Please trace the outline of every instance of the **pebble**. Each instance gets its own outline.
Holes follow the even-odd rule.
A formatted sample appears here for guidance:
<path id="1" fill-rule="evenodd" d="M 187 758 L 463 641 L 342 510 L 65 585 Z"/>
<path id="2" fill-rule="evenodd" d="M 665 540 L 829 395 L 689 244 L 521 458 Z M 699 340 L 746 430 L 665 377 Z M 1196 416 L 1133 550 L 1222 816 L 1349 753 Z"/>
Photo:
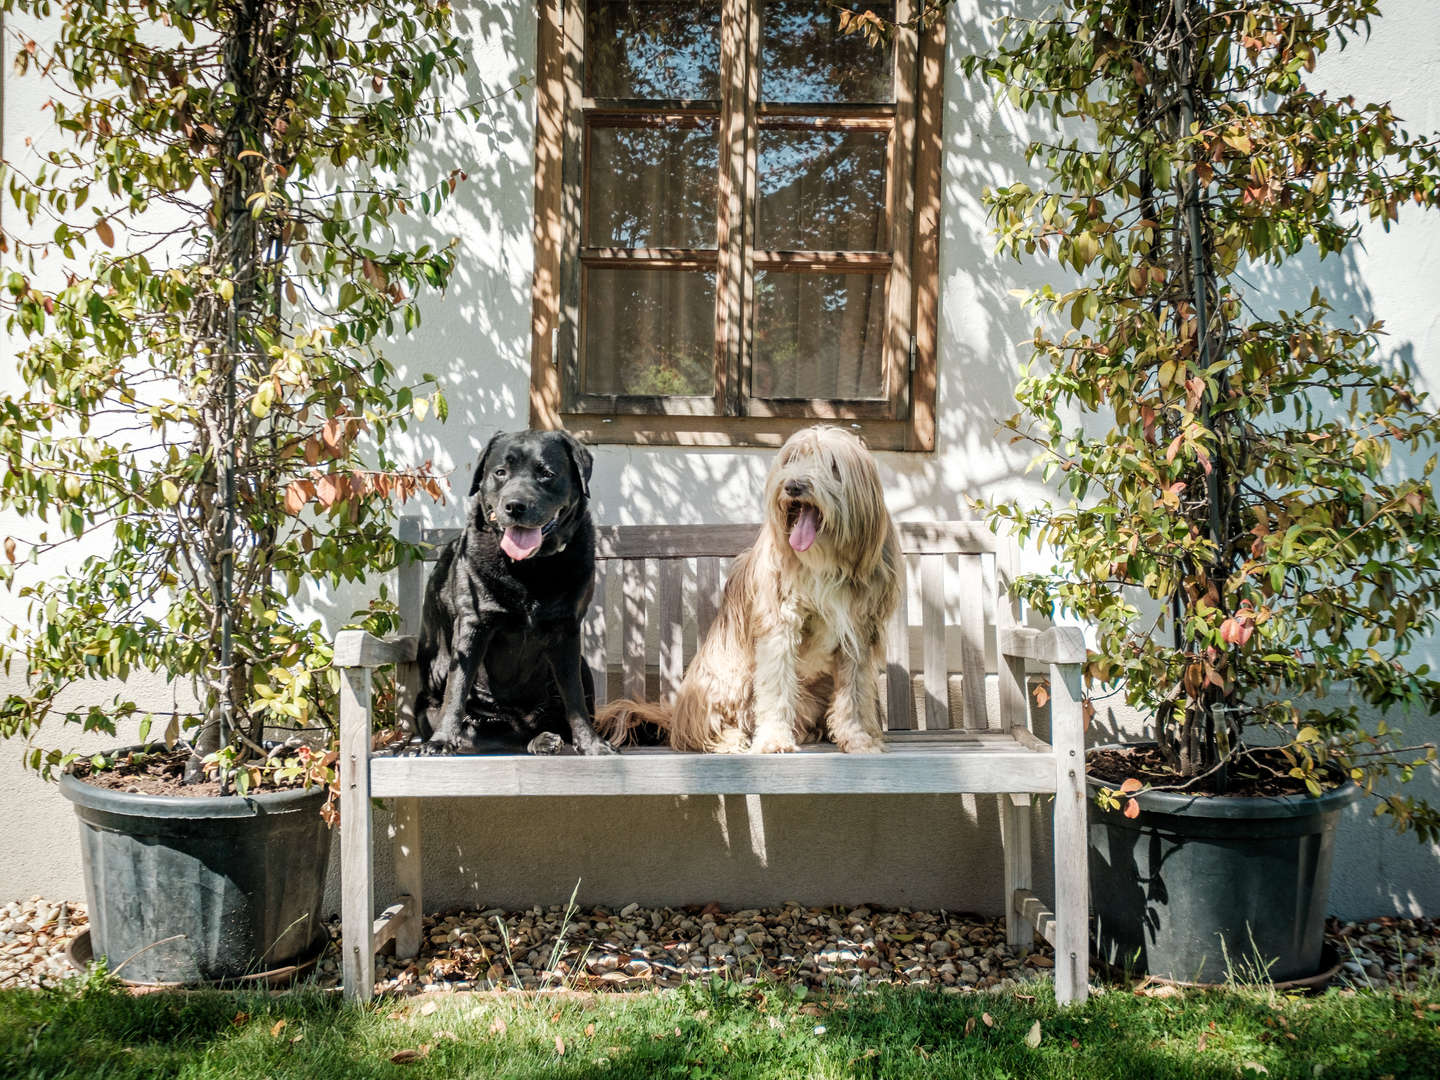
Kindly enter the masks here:
<path id="1" fill-rule="evenodd" d="M 766 978 L 815 989 L 859 989 L 880 984 L 928 986 L 949 994 L 1013 988 L 1023 978 L 1049 977 L 1055 961 L 1047 944 L 1023 954 L 1007 947 L 1003 920 L 906 909 L 783 906 L 726 913 L 714 908 L 643 908 L 631 902 L 614 913 L 601 907 L 567 912 L 563 906 L 508 911 L 496 907 L 426 916 L 420 957 L 407 961 L 377 956 L 377 989 L 395 993 L 486 988 L 620 990 L 666 987 L 715 974 L 742 981 Z M 1352 922 L 1328 921 L 1326 938 L 1342 965 L 1334 985 L 1371 990 L 1415 987 L 1440 965 L 1440 918 L 1384 918 Z M 77 974 L 64 954 L 72 939 L 88 926 L 84 904 L 36 897 L 0 906 L 0 988 L 56 986 Z M 339 920 L 328 926 L 335 946 L 322 957 L 313 978 L 323 988 L 339 986 Z"/>

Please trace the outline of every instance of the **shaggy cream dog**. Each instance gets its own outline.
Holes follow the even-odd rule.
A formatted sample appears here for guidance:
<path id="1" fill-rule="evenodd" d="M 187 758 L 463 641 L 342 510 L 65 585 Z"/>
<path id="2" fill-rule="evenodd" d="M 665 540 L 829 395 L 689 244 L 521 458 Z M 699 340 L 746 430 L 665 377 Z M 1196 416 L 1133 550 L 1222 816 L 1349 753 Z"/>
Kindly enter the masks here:
<path id="1" fill-rule="evenodd" d="M 767 476 L 763 502 L 764 523 L 756 543 L 737 557 L 727 580 L 719 613 L 686 672 L 674 703 L 663 705 L 618 701 L 604 710 L 598 725 L 605 734 L 621 738 L 638 724 L 653 724 L 666 732 L 669 745 L 682 750 L 765 753 L 788 752 L 825 734 L 845 752 L 864 753 L 883 751 L 877 676 L 884 658 L 886 625 L 898 602 L 902 565 L 897 533 L 886 508 L 876 462 L 858 438 L 843 429 L 821 425 L 798 431 L 782 446 Z"/>

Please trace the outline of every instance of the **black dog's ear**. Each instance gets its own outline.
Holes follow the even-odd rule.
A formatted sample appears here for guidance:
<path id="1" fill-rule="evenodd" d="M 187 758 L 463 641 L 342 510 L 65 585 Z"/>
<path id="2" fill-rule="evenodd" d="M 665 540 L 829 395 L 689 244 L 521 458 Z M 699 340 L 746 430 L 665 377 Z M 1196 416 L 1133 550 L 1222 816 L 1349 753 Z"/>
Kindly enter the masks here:
<path id="1" fill-rule="evenodd" d="M 578 476 L 582 495 L 588 499 L 590 494 L 589 483 L 593 470 L 593 457 L 589 449 L 568 431 L 560 430 L 556 431 L 562 438 Z"/>
<path id="2" fill-rule="evenodd" d="M 487 474 L 487 459 L 492 449 L 503 433 L 498 431 L 490 439 L 482 451 L 477 463 L 472 480 L 472 484 L 468 494 L 472 497 L 478 493 L 484 478 Z"/>

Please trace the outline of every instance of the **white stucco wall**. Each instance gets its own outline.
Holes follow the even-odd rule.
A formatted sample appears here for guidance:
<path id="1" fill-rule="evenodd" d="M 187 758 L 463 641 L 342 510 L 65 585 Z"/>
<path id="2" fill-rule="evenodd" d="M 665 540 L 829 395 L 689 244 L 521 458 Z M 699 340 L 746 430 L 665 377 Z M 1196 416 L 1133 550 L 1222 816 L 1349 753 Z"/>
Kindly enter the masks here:
<path id="1" fill-rule="evenodd" d="M 993 799 L 734 797 L 728 799 L 476 800 L 428 802 L 425 809 L 427 905 L 563 903 L 579 878 L 581 902 L 870 902 L 1001 911 L 999 835 Z M 1023 171 L 1017 120 L 992 108 L 986 88 L 964 79 L 952 66 L 946 86 L 938 450 L 930 455 L 880 454 L 892 511 L 900 518 L 969 516 L 969 499 L 1038 492 L 1024 475 L 1025 455 L 996 434 L 996 418 L 1013 412 L 1010 390 L 1031 324 L 1009 291 L 1044 281 L 1049 268 L 992 258 L 979 191 Z M 450 419 L 413 429 L 397 452 L 451 470 L 456 491 L 465 491 L 476 452 L 492 432 L 526 424 L 528 394 L 534 107 L 529 91 L 497 99 L 484 125 L 450 130 L 427 147 L 421 167 L 435 178 L 459 166 L 470 176 L 441 216 L 421 226 L 438 241 L 460 236 L 465 253 L 446 298 L 428 302 L 420 332 L 391 351 L 406 369 L 438 374 L 449 391 Z M 597 446 L 593 514 L 605 523 L 700 522 L 752 519 L 769 452 Z M 1390 325 L 1390 348 L 1417 365 L 1428 388 L 1440 382 L 1440 219 L 1409 210 L 1389 234 L 1373 229 L 1362 249 L 1301 271 L 1275 288 L 1309 288 L 1313 278 Z M 1395 0 L 1372 40 L 1324 62 L 1315 78 L 1369 100 L 1390 99 L 1414 129 L 1440 129 L 1440 23 L 1429 0 Z M 8 825 L 0 850 L 0 896 L 80 896 L 81 884 L 71 811 L 57 793 L 18 767 L 18 746 L 0 746 L 0 811 Z M 1440 911 L 1440 853 L 1365 822 L 1357 810 L 1342 830 L 1331 907 L 1342 916 Z M 457 4 L 476 59 L 456 101 L 484 98 L 534 72 L 535 18 L 529 4 Z M 14 80 L 5 63 L 4 141 L 7 156 L 35 129 L 42 99 L 34 80 Z M 949 19 L 952 55 L 980 47 L 987 34 L 979 0 L 956 0 Z M 316 610 L 344 616 L 353 609 L 354 595 L 314 597 Z M 455 501 L 423 511 L 435 524 L 458 524 L 461 508 Z M 162 705 L 171 700 L 162 680 L 137 681 L 135 692 Z M 1104 713 L 1096 732 L 1139 729 L 1134 717 Z M 1037 812 L 1039 886 L 1048 888 L 1046 839 Z M 377 895 L 388 895 L 388 852 L 381 850 Z M 1440 738 L 1440 724 L 1414 725 L 1417 737 Z M 0 595 L 0 613 L 12 614 L 13 601 Z M 0 364 L 0 379 L 10 386 L 15 374 Z M 0 518 L 0 535 L 15 529 Z"/>

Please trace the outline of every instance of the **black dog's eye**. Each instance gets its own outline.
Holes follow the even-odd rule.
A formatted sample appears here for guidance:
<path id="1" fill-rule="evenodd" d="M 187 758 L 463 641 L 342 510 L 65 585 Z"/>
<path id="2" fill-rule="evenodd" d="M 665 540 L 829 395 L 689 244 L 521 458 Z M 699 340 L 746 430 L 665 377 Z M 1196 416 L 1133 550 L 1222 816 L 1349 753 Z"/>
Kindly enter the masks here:
<path id="1" fill-rule="evenodd" d="M 536 475 L 539 480 L 546 481 L 554 478 L 555 474 L 551 469 L 543 465 L 536 466 Z"/>
<path id="2" fill-rule="evenodd" d="M 492 475 L 497 479 L 503 479 L 509 474 L 506 468 L 502 466 L 495 469 Z"/>

